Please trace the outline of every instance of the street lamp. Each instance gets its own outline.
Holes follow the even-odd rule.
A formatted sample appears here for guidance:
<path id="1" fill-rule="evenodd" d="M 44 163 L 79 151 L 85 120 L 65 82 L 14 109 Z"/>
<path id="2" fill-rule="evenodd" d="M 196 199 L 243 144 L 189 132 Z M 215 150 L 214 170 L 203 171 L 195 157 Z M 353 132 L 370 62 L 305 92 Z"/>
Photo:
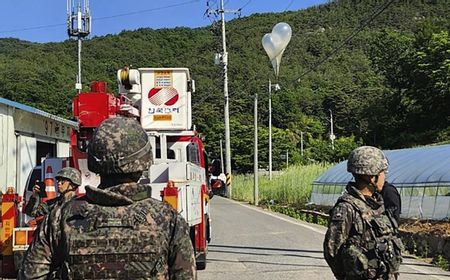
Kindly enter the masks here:
<path id="1" fill-rule="evenodd" d="M 279 90 L 280 88 L 279 84 L 274 84 L 273 86 L 269 77 L 269 88 L 268 86 L 269 92 L 269 180 L 272 180 L 272 104 L 271 100 L 272 90 L 272 86 L 274 87 L 275 91 Z"/>
<path id="2" fill-rule="evenodd" d="M 291 27 L 286 23 L 282 22 L 277 24 L 273 27 L 272 32 L 264 35 L 262 39 L 262 44 L 272 64 L 274 70 L 276 82 L 277 80 L 278 82 L 279 70 L 282 56 L 291 38 L 292 34 Z M 269 77 L 269 180 L 272 180 L 272 108 L 271 99 L 272 83 Z M 274 84 L 275 91 L 280 89 L 278 83 Z"/>

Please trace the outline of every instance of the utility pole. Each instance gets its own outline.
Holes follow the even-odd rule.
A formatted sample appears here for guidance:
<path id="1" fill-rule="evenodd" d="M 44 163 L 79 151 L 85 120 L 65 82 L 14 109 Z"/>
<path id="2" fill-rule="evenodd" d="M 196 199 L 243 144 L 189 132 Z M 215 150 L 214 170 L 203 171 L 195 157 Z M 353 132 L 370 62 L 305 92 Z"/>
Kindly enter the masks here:
<path id="1" fill-rule="evenodd" d="M 83 38 L 84 38 L 90 34 L 91 26 L 91 18 L 89 8 L 89 0 L 78 0 L 77 2 L 76 9 L 72 0 L 67 0 L 67 29 L 69 37 L 76 37 L 78 41 L 78 70 L 77 79 L 75 87 L 79 94 L 82 90 L 81 67 L 81 50 L 82 46 L 81 42 Z M 83 1 L 83 9 L 81 3 Z"/>
<path id="2" fill-rule="evenodd" d="M 223 68 L 224 90 L 224 109 L 225 131 L 225 142 L 226 164 L 226 173 L 227 181 L 226 179 L 227 189 L 227 194 L 230 199 L 232 195 L 231 174 L 231 154 L 230 135 L 229 112 L 229 105 L 228 82 L 228 56 L 226 44 L 225 14 L 226 13 L 239 13 L 240 10 L 231 11 L 224 8 L 224 0 L 221 0 L 219 9 L 214 11 L 208 9 L 206 12 L 207 14 L 214 13 L 220 13 L 221 18 L 222 40 L 222 52 L 220 55 Z"/>
<path id="3" fill-rule="evenodd" d="M 333 116 L 332 111 L 333 110 L 329 109 L 330 115 L 330 138 L 331 142 L 332 150 L 334 150 L 334 144 L 335 136 L 333 130 L 333 125 L 334 127 L 333 120 Z"/>
<path id="4" fill-rule="evenodd" d="M 288 169 L 289 166 L 289 152 L 287 149 L 286 154 L 286 165 Z"/>
<path id="5" fill-rule="evenodd" d="M 226 42 L 225 19 L 224 0 L 221 0 L 221 7 L 219 12 L 221 13 L 222 31 L 222 42 L 223 50 L 222 54 L 223 64 L 224 91 L 224 107 L 225 129 L 225 138 L 226 160 L 226 169 L 227 183 L 230 183 L 227 187 L 228 195 L 231 199 L 232 191 L 231 180 L 227 178 L 231 178 L 231 154 L 230 135 L 229 112 L 229 105 L 228 82 L 228 55 L 226 47 Z"/>
<path id="6" fill-rule="evenodd" d="M 271 97 L 272 93 L 271 92 L 272 86 L 270 78 L 269 81 L 269 180 L 272 180 L 272 106 Z"/>
<path id="7" fill-rule="evenodd" d="M 221 173 L 224 173 L 224 169 L 223 154 L 222 139 L 220 139 L 220 151 L 221 167 Z"/>
<path id="8" fill-rule="evenodd" d="M 301 156 L 303 156 L 304 149 L 303 142 L 303 131 L 300 132 L 301 138 Z"/>
<path id="9" fill-rule="evenodd" d="M 258 96 L 257 92 L 255 92 L 254 105 L 254 155 L 254 193 L 254 204 L 256 207 L 259 203 L 259 195 L 258 176 L 258 130 L 257 126 L 258 120 L 257 122 L 258 112 Z"/>
<path id="10" fill-rule="evenodd" d="M 272 84 L 270 78 L 269 81 L 269 180 L 272 180 L 272 86 L 274 87 L 275 91 L 279 90 L 280 88 L 279 84 L 277 83 L 273 85 Z"/>

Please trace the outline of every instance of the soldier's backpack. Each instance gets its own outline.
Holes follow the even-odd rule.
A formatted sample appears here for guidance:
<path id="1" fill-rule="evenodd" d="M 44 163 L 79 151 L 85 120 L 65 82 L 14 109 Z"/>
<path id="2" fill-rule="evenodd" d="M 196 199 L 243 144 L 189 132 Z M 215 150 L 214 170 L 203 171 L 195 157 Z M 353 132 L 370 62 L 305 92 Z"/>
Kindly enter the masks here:
<path id="1" fill-rule="evenodd" d="M 58 251 L 63 252 L 60 258 L 58 274 L 63 279 L 164 279 L 167 274 L 167 259 L 170 240 L 170 224 L 162 230 L 154 221 L 148 220 L 147 215 L 150 210 L 148 198 L 129 205 L 111 207 L 91 204 L 82 199 L 77 199 L 71 203 L 67 203 L 61 211 L 63 215 L 61 221 L 61 240 Z"/>
<path id="2" fill-rule="evenodd" d="M 362 201 L 346 193 L 339 199 L 337 203 L 345 202 L 350 204 L 362 219 L 362 224 L 355 223 L 353 227 L 356 233 L 348 239 L 341 253 L 342 258 L 345 271 L 349 272 L 349 276 L 359 279 L 371 279 L 381 275 L 393 274 L 398 273 L 399 267 L 402 261 L 401 253 L 403 246 L 401 241 L 397 234 L 398 226 L 394 218 L 387 213 L 383 214 L 384 206 L 377 210 L 372 209 Z"/>

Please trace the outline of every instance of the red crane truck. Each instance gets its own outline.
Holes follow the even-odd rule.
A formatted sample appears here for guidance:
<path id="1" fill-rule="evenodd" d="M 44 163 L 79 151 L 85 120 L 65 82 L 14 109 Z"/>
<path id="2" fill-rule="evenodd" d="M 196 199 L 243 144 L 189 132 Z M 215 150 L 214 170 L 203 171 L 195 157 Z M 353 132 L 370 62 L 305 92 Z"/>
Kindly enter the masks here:
<path id="1" fill-rule="evenodd" d="M 119 97 L 107 92 L 106 82 L 96 81 L 91 83 L 91 91 L 78 94 L 73 101 L 73 114 L 78 122 L 78 129 L 71 130 L 71 157 L 60 160 L 82 171 L 82 185 L 78 191 L 80 196 L 84 194 L 86 185 L 97 186 L 100 178 L 87 168 L 87 147 L 95 129 L 104 119 L 123 116 L 137 119 L 148 133 L 152 147 L 154 164 L 142 175 L 141 182 L 151 186 L 152 197 L 163 200 L 173 206 L 186 220 L 190 227 L 190 233 L 196 256 L 197 270 L 205 269 L 208 244 L 211 238 L 210 195 L 210 189 L 208 181 L 208 159 L 200 137 L 192 125 L 191 96 L 195 89 L 195 85 L 187 68 L 145 68 L 131 69 L 127 67 L 118 71 Z M 16 270 L 20 258 L 31 241 L 34 228 L 29 226 L 19 227 L 14 228 L 12 249 L 14 253 Z M 52 170 L 55 175 L 58 170 Z M 27 194 L 22 197 L 26 200 Z"/>

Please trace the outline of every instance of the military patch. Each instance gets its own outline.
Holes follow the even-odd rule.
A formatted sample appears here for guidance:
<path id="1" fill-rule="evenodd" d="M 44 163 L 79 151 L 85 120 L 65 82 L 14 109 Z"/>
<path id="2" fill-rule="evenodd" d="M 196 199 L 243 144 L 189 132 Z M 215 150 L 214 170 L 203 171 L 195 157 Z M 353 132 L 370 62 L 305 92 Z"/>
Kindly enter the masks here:
<path id="1" fill-rule="evenodd" d="M 134 213 L 134 218 L 137 224 L 144 224 L 146 220 L 146 218 L 148 211 L 144 211 L 148 209 L 140 209 L 136 210 L 136 213 Z"/>
<path id="2" fill-rule="evenodd" d="M 160 258 L 156 263 L 154 268 L 152 269 L 151 274 L 154 276 L 158 274 L 159 273 L 160 273 L 164 272 L 165 268 L 165 264 L 166 265 L 164 260 Z"/>
<path id="3" fill-rule="evenodd" d="M 120 227 L 124 226 L 121 219 L 115 218 L 106 218 L 105 220 L 101 222 L 97 225 L 99 228 L 108 227 Z"/>

